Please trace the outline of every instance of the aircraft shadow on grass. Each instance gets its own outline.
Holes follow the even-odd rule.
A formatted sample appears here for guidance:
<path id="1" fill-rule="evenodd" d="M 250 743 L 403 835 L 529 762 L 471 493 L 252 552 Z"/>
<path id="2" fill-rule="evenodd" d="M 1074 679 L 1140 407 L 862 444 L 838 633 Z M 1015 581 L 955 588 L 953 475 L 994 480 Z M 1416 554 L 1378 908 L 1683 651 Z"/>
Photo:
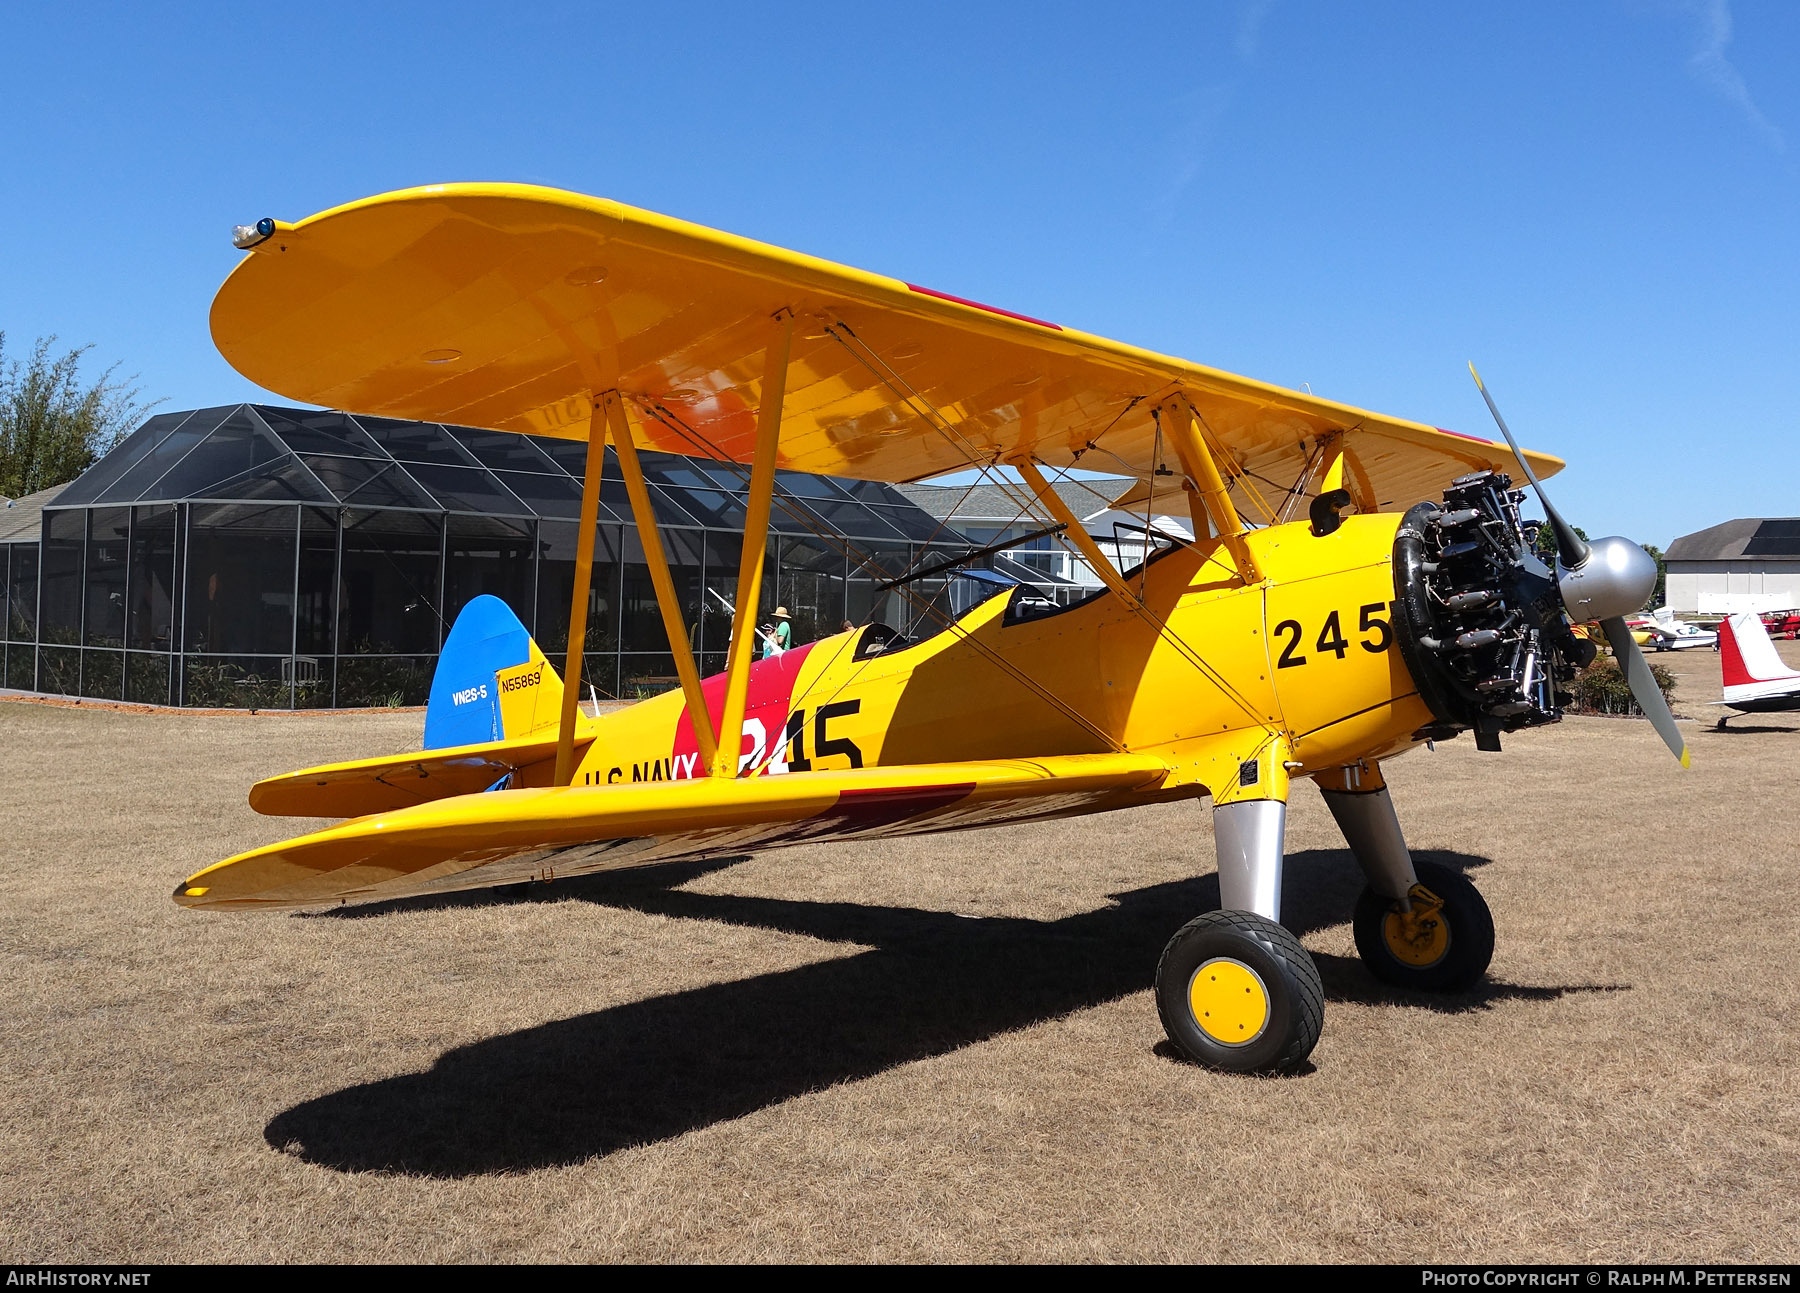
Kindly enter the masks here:
<path id="1" fill-rule="evenodd" d="M 427 1071 L 360 1084 L 298 1104 L 271 1119 L 264 1134 L 271 1146 L 332 1169 L 458 1177 L 569 1164 L 733 1119 L 808 1092 L 863 1077 L 1147 989 L 1163 944 L 1188 918 L 1219 906 L 1216 875 L 1115 894 L 1115 905 L 1053 921 L 966 917 L 928 910 L 681 892 L 675 887 L 740 858 L 560 880 L 546 895 L 678 918 L 714 920 L 870 947 L 839 959 L 642 1000 L 486 1039 L 448 1051 Z M 1346 851 L 1314 850 L 1287 858 L 1283 921 L 1300 934 L 1346 921 L 1363 881 Z M 1463 1012 L 1510 1000 L 1544 1000 L 1609 986 L 1528 987 L 1488 981 L 1455 998 L 1399 993 L 1375 981 L 1354 958 L 1318 955 L 1328 999 Z M 402 909 L 493 901 L 482 894 L 393 902 L 331 914 L 362 919 Z M 1421 851 L 1418 856 L 1467 871 L 1488 861 L 1464 854 Z"/>

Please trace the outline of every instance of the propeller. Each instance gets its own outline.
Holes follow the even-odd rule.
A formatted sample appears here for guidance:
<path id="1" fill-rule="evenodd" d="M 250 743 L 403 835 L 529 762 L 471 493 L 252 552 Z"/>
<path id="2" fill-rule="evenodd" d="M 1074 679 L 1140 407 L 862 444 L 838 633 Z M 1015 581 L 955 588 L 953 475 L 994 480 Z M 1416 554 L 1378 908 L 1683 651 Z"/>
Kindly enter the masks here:
<path id="1" fill-rule="evenodd" d="M 1642 547 L 1618 535 L 1585 542 L 1554 508 L 1471 361 L 1469 369 L 1495 421 L 1538 498 L 1558 542 L 1557 585 L 1566 610 L 1578 623 L 1598 619 L 1628 684 L 1632 696 L 1684 768 L 1690 765 L 1689 753 L 1669 707 L 1623 617 L 1641 608 L 1655 587 L 1656 563 Z"/>

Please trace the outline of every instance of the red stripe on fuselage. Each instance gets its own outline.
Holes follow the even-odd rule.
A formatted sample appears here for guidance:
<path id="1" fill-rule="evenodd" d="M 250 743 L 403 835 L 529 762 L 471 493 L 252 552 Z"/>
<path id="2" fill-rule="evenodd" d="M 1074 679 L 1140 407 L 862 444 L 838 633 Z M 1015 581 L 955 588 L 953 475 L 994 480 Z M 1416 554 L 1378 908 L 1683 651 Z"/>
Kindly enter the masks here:
<path id="1" fill-rule="evenodd" d="M 745 733 L 740 735 L 739 757 L 767 749 L 769 744 L 782 741 L 795 686 L 803 663 L 815 644 L 809 643 L 751 663 L 744 718 Z M 688 709 L 684 704 L 677 722 L 672 751 L 672 763 L 678 774 L 691 768 L 693 776 L 707 776 L 709 770 L 698 766 L 698 747 Z M 716 731 L 722 717 L 727 677 L 723 672 L 702 680 L 702 695 Z M 762 732 L 762 743 L 759 747 L 756 736 L 759 726 Z"/>

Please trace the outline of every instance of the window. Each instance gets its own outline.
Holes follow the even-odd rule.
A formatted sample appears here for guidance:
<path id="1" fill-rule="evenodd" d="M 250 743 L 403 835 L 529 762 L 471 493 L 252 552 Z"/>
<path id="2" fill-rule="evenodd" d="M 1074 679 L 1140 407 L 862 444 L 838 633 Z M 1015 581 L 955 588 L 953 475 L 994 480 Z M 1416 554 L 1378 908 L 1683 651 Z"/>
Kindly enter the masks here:
<path id="1" fill-rule="evenodd" d="M 530 522 L 480 516 L 453 515 L 447 518 L 444 621 L 452 625 L 464 606 L 477 595 L 491 595 L 503 599 L 529 630 L 532 624 L 535 599 L 534 576 L 535 526 Z"/>

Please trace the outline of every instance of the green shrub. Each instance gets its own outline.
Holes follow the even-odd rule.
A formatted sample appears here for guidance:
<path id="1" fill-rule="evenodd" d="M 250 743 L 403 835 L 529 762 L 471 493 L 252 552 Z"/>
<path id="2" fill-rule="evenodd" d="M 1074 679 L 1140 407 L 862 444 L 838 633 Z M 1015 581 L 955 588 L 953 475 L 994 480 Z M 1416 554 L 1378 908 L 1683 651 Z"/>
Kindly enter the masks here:
<path id="1" fill-rule="evenodd" d="M 1631 715 L 1642 716 L 1642 712 L 1631 695 L 1628 684 L 1616 661 L 1609 656 L 1602 656 L 1575 677 L 1571 690 L 1575 697 L 1570 709 L 1577 713 Z M 1657 664 L 1649 663 L 1650 670 L 1666 702 L 1675 687 L 1675 679 L 1668 670 Z"/>

